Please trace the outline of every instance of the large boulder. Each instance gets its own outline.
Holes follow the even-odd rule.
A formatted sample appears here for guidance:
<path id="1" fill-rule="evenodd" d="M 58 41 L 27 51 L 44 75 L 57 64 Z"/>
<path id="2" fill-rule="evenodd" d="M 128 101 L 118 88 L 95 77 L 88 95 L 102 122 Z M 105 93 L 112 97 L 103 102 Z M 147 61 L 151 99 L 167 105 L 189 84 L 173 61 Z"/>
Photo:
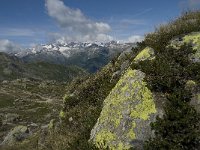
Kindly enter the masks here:
<path id="1" fill-rule="evenodd" d="M 18 126 L 17 126 L 10 131 L 7 135 L 4 140 L 1 144 L 1 145 L 5 146 L 3 145 L 8 145 L 10 146 L 16 144 L 18 142 L 22 141 L 31 135 L 31 133 L 29 129 L 28 128 L 28 127 L 20 125 Z"/>
<path id="2" fill-rule="evenodd" d="M 192 32 L 192 33 L 185 35 L 184 35 L 177 37 L 170 41 L 169 45 L 167 46 L 171 46 L 178 49 L 184 44 L 191 44 L 193 48 L 196 52 L 190 56 L 190 59 L 194 62 L 200 62 L 200 32 Z"/>
<path id="3" fill-rule="evenodd" d="M 155 119 L 158 114 L 162 114 L 162 108 L 158 108 L 155 100 L 154 99 L 154 94 L 148 89 L 144 80 L 145 74 L 138 70 L 133 70 L 129 68 L 126 72 L 121 78 L 105 100 L 103 108 L 99 118 L 91 133 L 90 141 L 94 143 L 99 149 L 106 149 L 106 148 L 118 150 L 133 148 L 142 149 L 143 142 L 153 136 L 153 134 L 151 130 L 150 123 L 155 121 Z"/>
<path id="4" fill-rule="evenodd" d="M 193 61 L 196 62 L 200 62 L 200 32 L 195 32 L 193 33 L 192 33 L 183 37 L 183 42 L 189 44 L 189 43 L 193 45 L 193 49 L 196 50 L 196 53 L 190 56 Z"/>

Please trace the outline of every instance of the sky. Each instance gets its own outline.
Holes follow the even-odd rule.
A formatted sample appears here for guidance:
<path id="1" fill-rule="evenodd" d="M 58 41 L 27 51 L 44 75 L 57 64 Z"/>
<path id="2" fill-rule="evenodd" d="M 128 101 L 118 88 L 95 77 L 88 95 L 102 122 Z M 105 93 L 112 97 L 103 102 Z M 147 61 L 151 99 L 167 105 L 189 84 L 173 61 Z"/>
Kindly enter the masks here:
<path id="1" fill-rule="evenodd" d="M 88 42 L 92 42 L 96 41 L 105 42 L 112 40 L 118 40 L 124 42 L 133 42 L 140 41 L 146 33 L 154 31 L 155 27 L 161 24 L 167 23 L 169 21 L 178 17 L 183 11 L 200 8 L 200 0 L 0 0 L 0 50 L 12 49 L 14 50 L 20 47 L 30 47 L 39 44 L 43 44 L 53 42 L 68 42 L 73 41 Z"/>

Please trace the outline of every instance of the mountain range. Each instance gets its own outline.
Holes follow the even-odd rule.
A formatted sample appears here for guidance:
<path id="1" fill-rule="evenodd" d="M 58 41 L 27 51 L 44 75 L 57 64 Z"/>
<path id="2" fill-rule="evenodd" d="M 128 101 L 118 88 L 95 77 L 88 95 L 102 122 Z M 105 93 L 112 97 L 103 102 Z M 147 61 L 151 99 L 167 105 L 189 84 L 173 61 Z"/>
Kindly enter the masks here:
<path id="1" fill-rule="evenodd" d="M 67 66 L 49 63 L 47 62 L 38 62 L 26 63 L 22 60 L 19 58 L 15 56 L 11 56 L 5 53 L 0 53 L 0 81 L 7 80 L 11 80 L 25 78 L 41 80 L 50 80 L 63 81 L 67 81 L 65 82 L 72 80 L 74 77 L 79 76 L 85 74 L 87 74 L 86 71 L 85 71 L 79 67 L 75 66 Z"/>
<path id="2" fill-rule="evenodd" d="M 78 43 L 74 42 L 66 43 L 55 43 L 43 45 L 38 45 L 32 48 L 29 48 L 25 50 L 11 54 L 21 59 L 25 62 L 46 62 L 54 64 L 67 65 L 74 65 L 82 68 L 89 72 L 95 72 L 105 65 L 117 54 L 125 50 L 130 49 L 135 45 L 132 43 L 120 43 L 116 41 L 110 41 L 112 42 L 104 43 L 97 42 L 91 43 L 88 42 L 84 43 Z"/>

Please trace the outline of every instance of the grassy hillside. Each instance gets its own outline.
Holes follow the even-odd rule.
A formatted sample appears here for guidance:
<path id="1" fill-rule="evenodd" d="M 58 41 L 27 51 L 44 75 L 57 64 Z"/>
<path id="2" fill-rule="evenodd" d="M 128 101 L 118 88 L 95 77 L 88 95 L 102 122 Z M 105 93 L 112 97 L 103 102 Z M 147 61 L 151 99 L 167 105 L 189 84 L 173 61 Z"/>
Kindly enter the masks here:
<path id="1" fill-rule="evenodd" d="M 44 80 L 48 80 L 65 81 L 71 81 L 74 77 L 79 76 L 85 74 L 87 74 L 84 70 L 78 67 L 74 66 L 67 66 L 52 64 L 45 62 L 29 63 L 25 63 L 16 57 L 12 56 L 10 56 L 4 53 L 0 53 L 0 80 L 8 80 L 24 78 L 32 78 Z"/>
<path id="2" fill-rule="evenodd" d="M 66 84 L 64 83 L 52 81 L 28 80 L 30 79 L 18 79 L 16 80 L 8 81 L 0 83 L 0 122 L 3 124 L 0 124 L 0 141 L 2 141 L 4 136 L 7 134 L 10 129 L 18 125 L 29 125 L 31 128 L 31 124 L 35 124 L 34 132 L 38 130 L 42 126 L 48 124 L 51 119 L 56 119 L 62 106 L 62 95 L 66 92 L 65 87 L 66 89 Z"/>
<path id="3" fill-rule="evenodd" d="M 166 49 L 166 47 L 173 38 L 193 32 L 200 31 L 199 24 L 200 26 L 200 12 L 190 12 L 182 15 L 181 17 L 174 21 L 172 21 L 168 24 L 159 26 L 155 32 L 147 34 L 144 41 L 138 44 L 138 45 L 134 50 L 133 48 L 134 53 L 128 54 L 123 61 L 129 60 L 130 64 L 133 62 L 136 55 L 137 54 L 146 47 L 152 47 L 155 51 L 156 57 L 155 61 L 156 65 L 151 65 L 154 61 L 151 63 L 148 61 L 141 62 L 138 66 L 132 64 L 132 68 L 136 68 L 144 71 L 147 75 L 146 79 L 151 90 L 155 91 L 159 91 L 164 93 L 169 94 L 174 92 L 173 87 L 176 86 L 180 88 L 179 84 L 183 85 L 187 80 L 192 78 L 194 80 L 199 84 L 198 72 L 199 68 L 199 63 L 188 63 L 188 54 L 196 52 L 191 50 L 191 48 L 186 46 L 181 48 L 180 47 L 180 51 L 173 49 Z M 112 72 L 108 73 L 100 80 L 94 77 L 92 83 L 90 78 L 77 87 L 82 87 L 80 88 L 76 88 L 75 94 L 78 94 L 74 96 L 67 96 L 64 105 L 64 109 L 60 116 L 65 120 L 66 125 L 65 129 L 73 128 L 68 131 L 74 133 L 75 137 L 70 137 L 72 143 L 69 149 L 81 149 L 85 140 L 86 144 L 91 130 L 102 108 L 103 101 L 109 93 L 112 88 L 117 83 L 118 79 L 117 79 L 111 84 L 109 81 L 116 70 L 117 70 L 121 67 L 123 63 L 120 63 L 114 60 L 114 64 L 117 64 L 119 68 Z M 72 116 L 75 117 L 73 124 L 67 120 Z M 76 116 L 75 115 L 77 111 L 81 114 Z M 174 74 L 178 74 L 177 78 L 174 77 Z M 103 73 L 106 68 L 102 69 Z M 77 128 L 73 126 L 78 125 Z M 102 86 L 98 86 L 99 83 Z M 98 73 L 95 75 L 98 76 Z M 82 94 L 87 93 L 89 94 Z"/>
<path id="4" fill-rule="evenodd" d="M 75 77 L 82 76 L 88 74 L 84 70 L 76 66 L 66 66 L 54 64 L 52 64 L 45 62 L 38 62 L 36 63 L 30 63 L 26 64 L 26 68 L 28 68 L 29 74 L 34 77 L 34 76 L 44 80 L 48 80 L 65 81 L 72 81 Z"/>
<path id="5" fill-rule="evenodd" d="M 107 65 L 95 74 L 85 78 L 80 78 L 74 81 L 67 87 L 67 91 L 64 98 L 63 107 L 59 114 L 60 122 L 55 123 L 58 127 L 48 131 L 45 141 L 43 143 L 43 149 L 65 149 L 74 150 L 97 149 L 90 143 L 88 141 L 90 137 L 90 133 L 98 119 L 103 106 L 103 102 L 110 92 L 115 86 L 128 68 L 140 70 L 146 74 L 145 81 L 149 90 L 155 93 L 159 93 L 167 100 L 163 102 L 163 98 L 156 100 L 161 104 L 164 109 L 164 113 L 163 117 L 157 117 L 157 119 L 152 125 L 152 129 L 155 134 L 154 138 L 147 141 L 146 145 L 146 149 L 174 149 L 198 149 L 200 144 L 199 111 L 191 105 L 192 95 L 197 94 L 200 86 L 199 78 L 200 62 L 195 62 L 190 59 L 192 55 L 196 53 L 198 49 L 194 49 L 194 43 L 185 43 L 176 49 L 170 45 L 171 41 L 175 38 L 179 38 L 190 33 L 200 31 L 200 12 L 185 12 L 182 16 L 166 25 L 162 25 L 155 30 L 155 32 L 147 34 L 143 42 L 137 44 L 137 47 L 133 48 L 131 53 L 123 53 L 114 59 Z M 37 149 L 37 139 L 41 136 L 38 134 L 27 140 L 24 144 L 20 145 L 18 149 L 28 148 L 29 149 Z M 154 57 L 150 56 L 152 55 L 151 47 L 155 53 Z M 111 137 L 104 136 L 108 142 Z M 198 95 L 194 98 L 198 100 Z"/>

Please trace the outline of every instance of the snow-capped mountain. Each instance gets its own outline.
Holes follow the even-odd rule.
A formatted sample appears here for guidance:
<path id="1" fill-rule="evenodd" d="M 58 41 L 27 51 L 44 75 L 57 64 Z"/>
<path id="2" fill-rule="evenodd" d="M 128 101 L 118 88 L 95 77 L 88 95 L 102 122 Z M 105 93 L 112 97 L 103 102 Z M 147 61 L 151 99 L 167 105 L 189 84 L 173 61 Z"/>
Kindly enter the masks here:
<path id="1" fill-rule="evenodd" d="M 125 50 L 135 45 L 132 43 L 121 43 L 114 41 L 110 41 L 112 42 L 104 43 L 97 42 L 91 43 L 88 42 L 84 43 L 78 43 L 74 42 L 68 43 L 55 43 L 43 45 L 38 45 L 32 48 L 27 49 L 27 50 L 16 53 L 14 55 L 22 59 L 26 62 L 35 62 L 42 61 L 57 64 L 72 65 L 76 65 L 85 69 L 91 72 L 94 72 L 109 62 L 111 58 L 113 58 L 116 54 Z"/>

